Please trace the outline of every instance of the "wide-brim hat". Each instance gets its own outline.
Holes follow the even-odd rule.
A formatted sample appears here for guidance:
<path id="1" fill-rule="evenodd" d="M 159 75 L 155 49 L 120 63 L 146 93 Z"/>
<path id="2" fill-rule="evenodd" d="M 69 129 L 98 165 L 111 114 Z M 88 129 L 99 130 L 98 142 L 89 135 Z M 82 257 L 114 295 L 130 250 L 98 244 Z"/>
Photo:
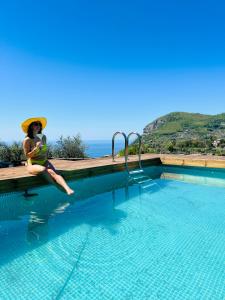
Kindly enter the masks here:
<path id="1" fill-rule="evenodd" d="M 28 132 L 29 125 L 33 122 L 40 122 L 42 125 L 42 129 L 44 129 L 46 127 L 47 123 L 47 119 L 44 117 L 32 117 L 34 118 L 30 118 L 21 123 L 22 130 L 26 133 Z"/>

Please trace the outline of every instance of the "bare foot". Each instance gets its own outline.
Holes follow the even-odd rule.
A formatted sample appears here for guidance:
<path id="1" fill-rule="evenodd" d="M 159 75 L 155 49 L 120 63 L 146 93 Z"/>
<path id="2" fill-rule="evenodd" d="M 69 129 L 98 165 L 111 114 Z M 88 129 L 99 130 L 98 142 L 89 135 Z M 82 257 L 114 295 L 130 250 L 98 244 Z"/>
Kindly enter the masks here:
<path id="1" fill-rule="evenodd" d="M 67 190 L 67 195 L 71 195 L 74 194 L 74 190 L 70 189 Z"/>

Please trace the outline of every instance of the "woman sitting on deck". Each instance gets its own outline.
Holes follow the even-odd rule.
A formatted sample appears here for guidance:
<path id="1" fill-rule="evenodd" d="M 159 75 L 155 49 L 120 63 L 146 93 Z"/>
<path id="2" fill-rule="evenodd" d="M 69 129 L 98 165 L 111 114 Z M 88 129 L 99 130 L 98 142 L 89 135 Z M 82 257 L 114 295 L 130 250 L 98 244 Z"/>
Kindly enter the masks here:
<path id="1" fill-rule="evenodd" d="M 46 136 L 42 134 L 42 130 L 46 127 L 47 122 L 46 118 L 41 117 L 39 118 L 30 118 L 24 121 L 21 125 L 22 129 L 27 135 L 23 142 L 23 147 L 25 155 L 27 158 L 27 169 L 30 174 L 34 175 L 43 174 L 47 179 L 49 181 L 54 184 L 65 192 L 69 195 L 73 194 L 74 192 L 67 184 L 62 176 L 58 174 L 53 165 L 48 161 L 47 156 L 47 151 Z"/>

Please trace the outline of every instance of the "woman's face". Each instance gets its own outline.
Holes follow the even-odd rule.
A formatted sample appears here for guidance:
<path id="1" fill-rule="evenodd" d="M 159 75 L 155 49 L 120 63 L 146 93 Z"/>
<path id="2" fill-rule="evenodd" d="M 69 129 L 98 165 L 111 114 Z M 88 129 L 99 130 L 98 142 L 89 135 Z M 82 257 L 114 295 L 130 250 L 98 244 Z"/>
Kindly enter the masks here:
<path id="1" fill-rule="evenodd" d="M 41 123 L 39 122 L 33 122 L 32 126 L 33 132 L 37 134 L 41 129 Z"/>

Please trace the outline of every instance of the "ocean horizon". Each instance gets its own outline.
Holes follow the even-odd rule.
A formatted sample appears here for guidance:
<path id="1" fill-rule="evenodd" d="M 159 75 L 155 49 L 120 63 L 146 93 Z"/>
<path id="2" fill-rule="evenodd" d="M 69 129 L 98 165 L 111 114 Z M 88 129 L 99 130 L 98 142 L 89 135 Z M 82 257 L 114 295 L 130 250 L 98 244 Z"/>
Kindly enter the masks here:
<path id="1" fill-rule="evenodd" d="M 112 141 L 110 140 L 84 140 L 84 144 L 85 144 L 87 148 L 85 152 L 88 156 L 94 158 L 101 157 L 107 155 L 111 155 L 112 153 Z M 117 153 L 124 148 L 124 141 L 120 140 L 116 140 L 115 143 L 115 152 Z"/>

